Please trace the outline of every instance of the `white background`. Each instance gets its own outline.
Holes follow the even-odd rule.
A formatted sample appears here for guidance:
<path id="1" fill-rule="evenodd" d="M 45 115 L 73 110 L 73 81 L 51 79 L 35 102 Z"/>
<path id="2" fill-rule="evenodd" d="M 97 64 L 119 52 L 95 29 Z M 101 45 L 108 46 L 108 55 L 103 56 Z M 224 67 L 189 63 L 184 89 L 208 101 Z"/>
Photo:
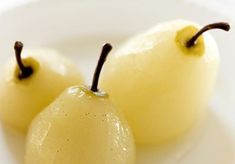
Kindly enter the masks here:
<path id="1" fill-rule="evenodd" d="M 235 20 L 235 11 L 234 13 L 235 7 L 235 0 L 182 0 L 184 1 L 188 1 L 194 3 L 200 4 L 200 5 L 205 7 L 209 7 L 210 9 L 217 10 L 217 12 L 220 12 L 226 16 L 231 18 L 231 19 Z M 38 0 L 0 0 L 0 13 L 6 11 L 4 10 L 8 10 L 10 8 L 15 7 L 22 4 L 26 3 L 30 1 L 40 1 Z M 160 0 L 156 0 L 156 3 L 160 3 L 162 1 Z"/>

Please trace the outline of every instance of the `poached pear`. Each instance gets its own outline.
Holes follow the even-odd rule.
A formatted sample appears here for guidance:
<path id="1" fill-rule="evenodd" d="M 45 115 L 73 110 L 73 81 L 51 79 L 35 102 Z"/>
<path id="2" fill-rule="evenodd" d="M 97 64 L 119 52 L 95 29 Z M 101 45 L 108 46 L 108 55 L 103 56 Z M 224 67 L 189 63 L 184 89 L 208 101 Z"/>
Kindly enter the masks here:
<path id="1" fill-rule="evenodd" d="M 36 117 L 32 123 L 27 137 L 27 141 L 25 159 L 25 164 L 108 164 L 133 164 L 135 157 L 135 149 L 132 134 L 126 121 L 118 112 L 109 100 L 109 96 L 104 92 L 97 89 L 99 75 L 103 64 L 107 55 L 112 48 L 110 44 L 105 44 L 102 51 L 93 79 L 92 87 L 84 86 L 74 86 L 67 89 L 51 104 Z"/>
<path id="2" fill-rule="evenodd" d="M 56 51 L 50 50 L 45 50 L 31 51 L 31 53 L 23 54 L 24 58 L 21 57 L 21 52 L 24 45 L 20 42 L 15 42 L 15 49 L 16 59 L 11 59 L 7 62 L 0 75 L 1 78 L 0 83 L 0 117 L 3 123 L 17 130 L 22 132 L 26 132 L 30 123 L 35 116 L 43 109 L 48 105 L 66 88 L 72 85 L 83 82 L 82 81 L 81 75 L 77 68 L 75 64 L 60 55 Z"/>
<path id="3" fill-rule="evenodd" d="M 101 76 L 101 87 L 109 93 L 112 101 L 124 114 L 133 132 L 136 142 L 140 144 L 161 144 L 173 140 L 188 131 L 192 126 L 203 114 L 210 98 L 215 84 L 217 72 L 220 60 L 217 46 L 215 41 L 209 33 L 204 33 L 205 31 L 216 28 L 228 31 L 230 26 L 226 23 L 216 23 L 208 25 L 203 28 L 193 22 L 182 20 L 176 20 L 160 24 L 144 33 L 137 36 L 131 39 L 112 55 L 105 66 Z"/>

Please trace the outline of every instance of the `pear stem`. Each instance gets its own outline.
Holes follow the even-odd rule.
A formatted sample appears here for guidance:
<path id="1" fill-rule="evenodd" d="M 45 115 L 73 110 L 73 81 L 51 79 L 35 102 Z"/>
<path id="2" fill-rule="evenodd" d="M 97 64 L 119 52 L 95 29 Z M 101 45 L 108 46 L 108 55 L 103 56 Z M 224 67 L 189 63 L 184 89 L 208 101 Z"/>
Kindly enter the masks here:
<path id="1" fill-rule="evenodd" d="M 23 47 L 23 43 L 19 41 L 16 41 L 14 47 L 16 59 L 18 66 L 20 70 L 20 74 L 18 76 L 19 79 L 23 79 L 28 77 L 33 73 L 33 69 L 32 68 L 28 66 L 28 67 L 24 65 L 22 61 L 21 54 Z"/>
<path id="2" fill-rule="evenodd" d="M 215 23 L 209 24 L 205 26 L 200 30 L 188 41 L 187 40 L 186 47 L 189 48 L 195 45 L 196 43 L 196 41 L 200 35 L 209 30 L 214 29 L 220 29 L 225 31 L 229 31 L 230 29 L 230 25 L 228 23 L 224 22 L 217 22 L 219 23 Z"/>
<path id="3" fill-rule="evenodd" d="M 111 44 L 107 43 L 106 42 L 103 46 L 100 57 L 97 64 L 93 77 L 92 85 L 91 87 L 91 91 L 96 92 L 98 91 L 98 84 L 100 73 L 102 69 L 102 68 L 107 56 L 112 49 L 112 48 Z"/>

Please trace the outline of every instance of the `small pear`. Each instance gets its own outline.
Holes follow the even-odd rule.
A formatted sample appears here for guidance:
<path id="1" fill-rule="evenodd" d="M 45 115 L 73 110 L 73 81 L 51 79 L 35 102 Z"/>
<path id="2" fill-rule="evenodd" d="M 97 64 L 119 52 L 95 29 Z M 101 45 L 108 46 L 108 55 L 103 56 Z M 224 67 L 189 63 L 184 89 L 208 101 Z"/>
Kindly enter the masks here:
<path id="1" fill-rule="evenodd" d="M 112 101 L 125 115 L 129 124 L 133 131 L 136 142 L 140 144 L 161 144 L 173 140 L 188 131 L 192 126 L 203 114 L 210 98 L 215 84 L 218 67 L 220 62 L 218 49 L 215 41 L 209 33 L 204 33 L 205 31 L 216 28 L 228 31 L 230 26 L 226 23 L 214 23 L 206 26 L 200 30 L 200 26 L 189 21 L 177 20 L 160 24 L 148 31 L 130 40 L 110 57 L 101 76 L 101 87 L 105 89 L 110 95 Z"/>
<path id="2" fill-rule="evenodd" d="M 107 55 L 112 48 L 110 44 L 105 44 L 93 78 L 93 82 L 91 88 L 86 86 L 74 86 L 69 88 L 65 91 L 51 104 L 36 117 L 32 123 L 27 137 L 27 141 L 25 159 L 25 164 L 106 164 L 133 164 L 135 157 L 135 151 L 133 139 L 131 132 L 127 123 L 121 115 L 117 111 L 110 101 L 108 95 L 104 92 L 97 89 L 99 75 L 103 64 Z"/>
<path id="3" fill-rule="evenodd" d="M 28 127 L 32 120 L 37 114 L 54 100 L 63 90 L 69 86 L 82 82 L 81 74 L 77 69 L 75 64 L 66 59 L 55 52 L 51 50 L 42 50 L 36 51 L 31 54 L 24 54 L 24 58 L 21 58 L 21 52 L 24 45 L 20 42 L 16 42 L 15 47 L 16 61 L 14 58 L 8 61 L 3 69 L 1 69 L 0 79 L 0 117 L 3 123 L 19 131 L 23 132 L 27 131 Z"/>

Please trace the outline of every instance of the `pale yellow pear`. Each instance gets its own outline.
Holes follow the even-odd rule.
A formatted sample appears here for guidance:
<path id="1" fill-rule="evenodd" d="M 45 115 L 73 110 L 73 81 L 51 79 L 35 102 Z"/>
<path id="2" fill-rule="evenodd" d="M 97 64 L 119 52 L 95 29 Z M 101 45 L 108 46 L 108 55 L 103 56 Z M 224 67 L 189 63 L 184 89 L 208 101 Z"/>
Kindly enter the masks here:
<path id="1" fill-rule="evenodd" d="M 60 55 L 56 51 L 44 49 L 46 50 L 38 50 L 32 51 L 23 55 L 22 63 L 27 67 L 32 68 L 32 72 L 29 76 L 25 77 L 20 77 L 21 71 L 17 63 L 15 58 L 13 58 L 7 62 L 5 66 L 1 71 L 0 78 L 0 117 L 3 123 L 22 132 L 26 132 L 30 123 L 35 116 L 43 109 L 48 105 L 62 92 L 68 87 L 75 84 L 80 84 L 82 81 L 81 75 L 77 68 L 75 64 Z"/>
<path id="2" fill-rule="evenodd" d="M 101 76 L 101 87 L 109 93 L 111 99 L 114 103 L 124 114 L 133 132 L 135 139 L 138 144 L 161 144 L 177 138 L 187 131 L 203 113 L 207 107 L 210 98 L 215 84 L 217 72 L 220 60 L 217 46 L 215 41 L 209 33 L 205 33 L 199 36 L 191 46 L 187 47 L 187 42 L 199 31 L 201 27 L 193 22 L 181 20 L 166 22 L 158 25 L 146 32 L 131 39 L 112 55 L 108 59 Z M 225 24 L 225 29 L 229 25 Z"/>
<path id="3" fill-rule="evenodd" d="M 98 76 L 96 73 L 92 87 L 90 88 L 86 86 L 74 86 L 69 88 L 65 91 L 51 104 L 35 118 L 31 126 L 27 139 L 25 159 L 25 164 L 105 164 L 134 164 L 135 156 L 135 148 L 132 134 L 126 121 L 119 113 L 111 103 L 107 94 L 97 89 L 98 80 Z M 105 56 L 111 49 L 110 45 L 106 44 L 104 48 L 106 52 Z M 102 66 L 98 68 L 98 69 L 100 72 Z"/>

